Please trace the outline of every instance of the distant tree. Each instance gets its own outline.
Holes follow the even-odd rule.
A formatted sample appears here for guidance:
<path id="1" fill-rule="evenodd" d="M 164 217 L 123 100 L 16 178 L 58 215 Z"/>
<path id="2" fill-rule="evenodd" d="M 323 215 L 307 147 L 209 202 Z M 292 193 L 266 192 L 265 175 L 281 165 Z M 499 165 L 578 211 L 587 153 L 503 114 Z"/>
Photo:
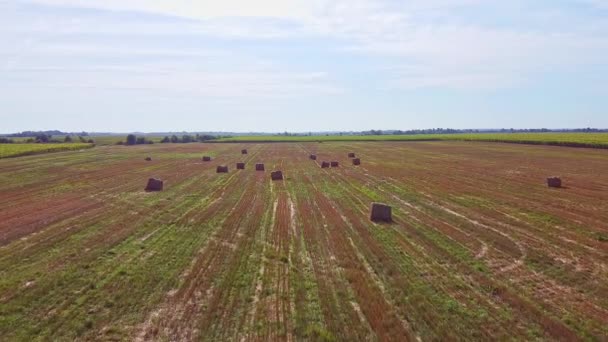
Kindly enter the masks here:
<path id="1" fill-rule="evenodd" d="M 88 139 L 87 142 L 88 143 L 93 144 L 96 142 L 92 139 Z"/>
<path id="2" fill-rule="evenodd" d="M 167 143 L 171 142 L 170 138 L 167 136 L 166 136 L 159 142 L 163 143 Z"/>
<path id="3" fill-rule="evenodd" d="M 43 134 L 38 134 L 35 138 L 36 142 L 39 143 L 48 143 L 51 139 L 52 137 L 53 136 L 42 133 Z"/>
<path id="4" fill-rule="evenodd" d="M 126 139 L 126 145 L 135 145 L 137 142 L 137 137 L 135 135 L 131 134 L 129 134 Z"/>
<path id="5" fill-rule="evenodd" d="M 137 137 L 136 140 L 136 144 L 145 144 L 146 142 L 146 141 L 145 137 Z"/>
<path id="6" fill-rule="evenodd" d="M 190 143 L 194 141 L 194 138 L 190 135 L 183 135 L 182 138 L 182 143 Z"/>
<path id="7" fill-rule="evenodd" d="M 172 135 L 171 138 L 171 143 L 177 143 L 179 142 L 179 138 L 175 135 Z"/>
<path id="8" fill-rule="evenodd" d="M 13 143 L 13 140 L 8 138 L 2 137 L 0 137 L 0 143 L 4 144 Z"/>
<path id="9" fill-rule="evenodd" d="M 35 137 L 43 134 L 48 136 L 55 135 L 66 135 L 69 133 L 60 132 L 62 131 L 53 130 L 51 131 L 35 131 L 37 132 L 31 131 L 25 131 L 20 133 L 10 134 L 7 136 L 12 137 Z"/>
<path id="10" fill-rule="evenodd" d="M 67 143 L 72 143 L 73 141 L 70 135 L 66 135 L 64 139 L 64 142 Z"/>
<path id="11" fill-rule="evenodd" d="M 217 139 L 217 137 L 216 136 L 208 135 L 199 135 L 198 137 L 198 141 L 203 142 L 205 141 Z"/>

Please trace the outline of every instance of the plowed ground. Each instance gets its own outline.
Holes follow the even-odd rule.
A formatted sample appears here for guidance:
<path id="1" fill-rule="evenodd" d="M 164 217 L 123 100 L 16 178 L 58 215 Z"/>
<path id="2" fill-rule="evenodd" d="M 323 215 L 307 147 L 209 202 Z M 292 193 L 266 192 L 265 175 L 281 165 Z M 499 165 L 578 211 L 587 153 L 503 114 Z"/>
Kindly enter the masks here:
<path id="1" fill-rule="evenodd" d="M 420 142 L 324 143 L 224 144 L 180 144 L 100 147 L 91 150 L 0 160 L 0 340 L 210 340 L 384 340 L 608 340 L 608 152 L 601 150 L 464 142 Z M 394 224 L 375 224 L 368 220 L 369 204 L 376 200 L 393 206 Z M 143 192 L 148 177 L 159 177 L 166 181 L 163 192 Z M 561 175 L 566 188 L 547 189 L 546 176 Z M 271 182 L 270 170 L 282 169 L 286 180 Z M 318 162 L 339 160 L 340 168 L 320 169 Z M 363 163 L 353 167 L 346 154 L 354 151 Z M 215 167 L 221 163 L 230 166 L 229 174 L 216 174 Z M 266 172 L 254 172 L 254 163 L 265 162 Z M 236 170 L 235 162 L 248 162 L 245 170 Z M 202 155 L 213 155 L 213 162 L 201 163 Z M 308 159 L 310 152 L 319 155 L 316 162 Z M 239 154 L 246 147 L 249 155 Z"/>

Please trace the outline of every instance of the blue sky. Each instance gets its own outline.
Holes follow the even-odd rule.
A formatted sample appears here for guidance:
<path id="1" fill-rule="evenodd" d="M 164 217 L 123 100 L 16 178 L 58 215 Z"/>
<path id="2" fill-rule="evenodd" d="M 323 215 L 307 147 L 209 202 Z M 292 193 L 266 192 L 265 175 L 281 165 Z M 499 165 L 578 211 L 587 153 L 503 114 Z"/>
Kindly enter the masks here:
<path id="1" fill-rule="evenodd" d="M 58 129 L 70 131 L 301 131 L 442 128 L 529 128 L 608 127 L 608 0 L 408 0 L 260 0 L 256 1 L 156 0 L 0 0 L 0 133 L 28 130 Z"/>

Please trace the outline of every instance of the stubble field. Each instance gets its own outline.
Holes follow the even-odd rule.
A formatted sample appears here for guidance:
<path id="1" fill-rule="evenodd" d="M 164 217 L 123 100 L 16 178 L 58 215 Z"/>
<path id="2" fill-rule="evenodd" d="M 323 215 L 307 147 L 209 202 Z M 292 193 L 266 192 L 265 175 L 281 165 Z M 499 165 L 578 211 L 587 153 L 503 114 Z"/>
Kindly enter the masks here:
<path id="1" fill-rule="evenodd" d="M 601 150 L 473 142 L 310 142 L 302 143 L 167 144 L 99 147 L 87 150 L 0 160 L 0 336 L 8 340 L 46 339 L 163 340 L 492 340 L 521 339 L 606 340 L 608 333 L 608 152 Z M 368 217 L 369 204 L 375 200 L 393 206 L 393 224 L 373 224 Z M 143 192 L 148 176 L 165 179 L 165 191 L 154 193 Z M 546 176 L 561 175 L 566 188 L 547 189 Z M 338 159 L 340 168 L 321 169 L 316 163 Z M 270 170 L 283 170 L 286 180 L 271 182 Z M 363 165 L 352 166 L 346 153 L 355 151 Z M 214 168 L 223 163 L 231 168 L 229 174 L 217 174 Z M 255 162 L 265 162 L 266 172 L 254 172 Z M 235 162 L 247 162 L 246 170 L 235 170 Z M 215 157 L 212 162 L 202 163 L 203 154 Z M 240 155 L 241 148 L 248 148 L 249 155 Z M 316 152 L 317 162 L 307 157 Z"/>

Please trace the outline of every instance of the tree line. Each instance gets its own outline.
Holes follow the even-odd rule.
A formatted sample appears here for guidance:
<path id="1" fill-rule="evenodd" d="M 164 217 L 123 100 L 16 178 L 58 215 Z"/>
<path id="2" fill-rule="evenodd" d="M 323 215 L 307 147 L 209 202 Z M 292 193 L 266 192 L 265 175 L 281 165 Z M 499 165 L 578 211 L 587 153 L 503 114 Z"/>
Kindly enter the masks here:
<path id="1" fill-rule="evenodd" d="M 186 143 L 201 142 L 218 139 L 218 136 L 206 135 L 201 135 L 197 134 L 195 135 L 183 135 L 179 137 L 176 135 L 166 136 L 160 140 L 160 143 Z M 155 142 L 144 136 L 137 136 L 133 134 L 129 134 L 126 138 L 126 141 L 121 141 L 117 143 L 120 145 L 131 145 L 148 144 L 152 144 Z"/>
<path id="2" fill-rule="evenodd" d="M 67 135 L 63 138 L 53 138 L 53 136 L 49 134 L 43 133 L 39 133 L 34 136 L 22 141 L 17 141 L 20 143 L 72 143 L 76 140 L 81 143 L 91 143 L 91 144 L 95 143 L 93 139 L 87 139 L 80 135 L 73 139 L 71 135 Z M 0 144 L 7 144 L 16 143 L 13 139 L 6 137 L 0 137 Z"/>
<path id="3" fill-rule="evenodd" d="M 24 131 L 19 133 L 15 133 L 6 135 L 8 137 L 20 137 L 24 138 L 31 137 L 35 137 L 40 135 L 55 136 L 80 136 L 85 137 L 90 135 L 86 132 L 75 132 L 71 133 L 67 132 L 63 132 L 58 130 L 49 130 L 47 131 Z"/>

